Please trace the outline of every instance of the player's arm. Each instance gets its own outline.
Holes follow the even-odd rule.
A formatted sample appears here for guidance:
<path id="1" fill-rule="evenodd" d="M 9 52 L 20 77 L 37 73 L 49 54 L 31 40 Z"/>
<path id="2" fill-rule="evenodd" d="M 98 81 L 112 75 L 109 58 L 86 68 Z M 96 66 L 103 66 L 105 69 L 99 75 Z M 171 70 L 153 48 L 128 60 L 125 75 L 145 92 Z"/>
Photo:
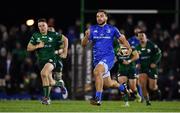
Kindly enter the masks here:
<path id="1" fill-rule="evenodd" d="M 55 51 L 55 54 L 57 54 L 62 58 L 66 58 L 67 57 L 68 49 L 68 38 L 66 36 L 62 35 L 60 36 L 62 36 L 61 40 L 63 41 L 63 48 L 61 48 Z"/>
<path id="2" fill-rule="evenodd" d="M 63 53 L 61 54 L 60 55 L 61 58 L 66 58 L 67 57 L 68 49 L 68 38 L 66 36 L 62 35 L 63 45 L 64 45 L 63 49 Z"/>
<path id="3" fill-rule="evenodd" d="M 128 65 L 129 64 L 132 62 L 133 62 L 139 59 L 139 55 L 137 51 L 135 49 L 132 53 L 131 59 L 127 60 L 124 60 L 123 63 L 124 64 Z"/>
<path id="4" fill-rule="evenodd" d="M 27 47 L 27 51 L 33 51 L 37 49 L 45 47 L 44 46 L 44 42 L 40 41 L 42 42 L 40 42 L 37 44 L 35 44 L 35 45 L 30 42 L 29 42 Z"/>
<path id="5" fill-rule="evenodd" d="M 132 50 L 129 43 L 125 37 L 125 36 L 121 34 L 121 35 L 118 39 L 120 43 L 124 45 L 126 47 L 127 47 L 129 54 L 133 51 Z"/>
<path id="6" fill-rule="evenodd" d="M 157 63 L 159 63 L 161 59 L 162 55 L 160 48 L 156 45 L 154 44 L 152 55 L 151 60 L 152 64 L 151 62 L 151 68 L 152 68 L 156 67 Z"/>
<path id="7" fill-rule="evenodd" d="M 133 62 L 139 59 L 139 55 L 137 51 L 138 50 L 134 50 L 132 53 L 132 55 L 131 59 L 128 60 L 129 63 Z"/>
<path id="8" fill-rule="evenodd" d="M 84 47 L 88 44 L 89 40 L 90 33 L 90 29 L 87 29 L 85 32 L 85 36 L 84 37 L 81 41 L 81 45 Z"/>

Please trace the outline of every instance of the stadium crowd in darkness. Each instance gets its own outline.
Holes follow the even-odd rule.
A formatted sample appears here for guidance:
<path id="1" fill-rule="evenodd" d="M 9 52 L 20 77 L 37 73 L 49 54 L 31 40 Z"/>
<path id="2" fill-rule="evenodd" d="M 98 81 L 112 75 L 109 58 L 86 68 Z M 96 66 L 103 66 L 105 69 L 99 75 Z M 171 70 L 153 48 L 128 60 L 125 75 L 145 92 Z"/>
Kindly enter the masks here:
<path id="1" fill-rule="evenodd" d="M 12 98 L 12 96 L 17 97 L 17 94 L 21 94 L 25 96 L 30 95 L 32 99 L 37 99 L 42 89 L 39 84 L 41 84 L 39 76 L 39 70 L 37 66 L 35 54 L 33 53 L 28 53 L 26 50 L 27 45 L 31 35 L 37 28 L 34 26 L 29 27 L 24 24 L 17 26 L 12 26 L 10 27 L 4 26 L 2 22 L 0 25 L 0 99 L 4 98 L 4 97 L 8 98 Z M 160 89 L 162 92 L 162 99 L 167 100 L 180 99 L 180 63 L 178 59 L 180 56 L 180 33 L 178 28 L 176 24 L 172 23 L 169 25 L 172 27 L 164 27 L 161 25 L 167 23 L 159 23 L 161 22 L 154 23 L 153 28 L 149 29 L 145 21 L 140 20 L 136 22 L 132 21 L 134 17 L 128 16 L 126 21 L 123 26 L 115 25 L 120 28 L 122 33 L 124 33 L 128 38 L 134 35 L 133 32 L 133 28 L 137 25 L 147 31 L 148 38 L 157 44 L 161 48 L 163 56 L 160 64 L 158 84 Z M 70 92 L 71 84 L 71 75 L 67 72 L 70 71 L 70 63 L 68 63 L 70 59 L 71 54 L 71 50 L 70 45 L 76 42 L 80 41 L 79 34 L 80 25 L 80 21 L 77 20 L 74 25 L 70 26 L 67 30 L 63 32 L 63 30 L 55 26 L 53 18 L 49 19 L 49 25 L 55 27 L 57 32 L 62 32 L 68 37 L 69 41 L 69 52 L 67 60 L 64 61 L 64 75 L 63 77 L 67 86 L 67 87 Z M 117 20 L 111 19 L 113 20 L 109 20 L 110 24 L 116 24 Z"/>

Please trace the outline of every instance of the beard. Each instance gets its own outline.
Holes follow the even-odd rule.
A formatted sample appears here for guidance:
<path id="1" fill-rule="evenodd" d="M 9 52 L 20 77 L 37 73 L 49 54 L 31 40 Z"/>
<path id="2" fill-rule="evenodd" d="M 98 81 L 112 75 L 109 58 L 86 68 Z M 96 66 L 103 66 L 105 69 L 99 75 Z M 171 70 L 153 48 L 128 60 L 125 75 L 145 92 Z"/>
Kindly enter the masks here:
<path id="1" fill-rule="evenodd" d="M 103 21 L 102 23 L 98 23 L 98 25 L 103 25 L 107 22 Z"/>

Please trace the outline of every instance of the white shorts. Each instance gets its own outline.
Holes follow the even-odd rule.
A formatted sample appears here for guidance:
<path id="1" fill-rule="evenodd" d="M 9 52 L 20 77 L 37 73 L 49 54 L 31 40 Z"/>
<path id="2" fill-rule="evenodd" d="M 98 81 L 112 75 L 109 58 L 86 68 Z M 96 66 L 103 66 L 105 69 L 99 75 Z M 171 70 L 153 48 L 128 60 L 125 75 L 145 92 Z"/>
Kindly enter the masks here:
<path id="1" fill-rule="evenodd" d="M 108 65 L 105 63 L 101 61 L 97 64 L 102 64 L 104 66 L 105 70 L 104 75 L 103 73 L 103 78 L 109 77 L 110 75 L 110 71 L 108 71 Z"/>

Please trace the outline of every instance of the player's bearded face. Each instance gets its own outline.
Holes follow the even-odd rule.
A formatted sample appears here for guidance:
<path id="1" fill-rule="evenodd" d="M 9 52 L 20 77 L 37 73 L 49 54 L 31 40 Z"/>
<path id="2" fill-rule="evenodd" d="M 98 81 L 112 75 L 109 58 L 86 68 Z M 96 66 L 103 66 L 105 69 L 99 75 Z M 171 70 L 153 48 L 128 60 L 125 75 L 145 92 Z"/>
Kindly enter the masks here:
<path id="1" fill-rule="evenodd" d="M 42 34 L 46 34 L 48 29 L 48 27 L 47 23 L 43 22 L 39 22 L 38 25 L 39 30 Z"/>
<path id="2" fill-rule="evenodd" d="M 102 12 L 98 12 L 96 16 L 97 23 L 100 25 L 104 25 L 105 24 L 107 20 L 107 16 Z"/>

